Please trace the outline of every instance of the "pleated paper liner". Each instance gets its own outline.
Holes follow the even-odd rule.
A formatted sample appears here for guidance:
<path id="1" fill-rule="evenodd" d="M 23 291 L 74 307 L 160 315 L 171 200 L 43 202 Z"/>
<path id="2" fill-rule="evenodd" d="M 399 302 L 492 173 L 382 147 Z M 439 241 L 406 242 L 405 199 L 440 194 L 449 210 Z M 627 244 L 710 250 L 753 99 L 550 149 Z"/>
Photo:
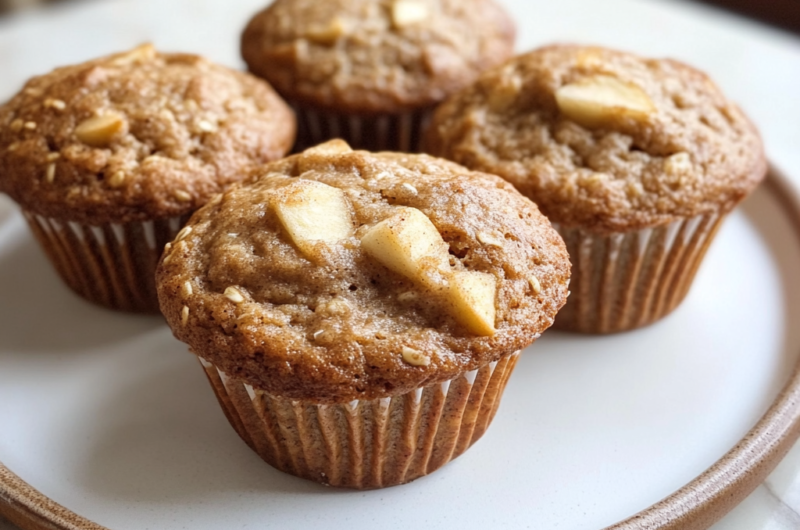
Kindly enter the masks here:
<path id="1" fill-rule="evenodd" d="M 371 400 L 356 400 L 345 404 L 321 405 L 273 396 L 227 375 L 204 359 L 200 361 L 228 420 L 243 440 L 266 462 L 284 472 L 328 485 L 360 489 L 371 489 L 403 484 L 435 471 L 464 452 L 483 435 L 497 411 L 503 391 L 518 359 L 519 351 L 446 382 L 425 387 L 395 397 Z"/>
<path id="2" fill-rule="evenodd" d="M 571 291 L 567 304 L 557 315 L 553 328 L 588 333 L 614 333 L 645 326 L 665 316 L 677 307 L 687 294 L 700 264 L 724 216 L 713 214 L 682 219 L 663 226 L 625 233 L 601 235 L 577 228 L 567 228 L 553 224 L 565 241 L 572 262 Z"/>
<path id="3" fill-rule="evenodd" d="M 414 153 L 419 152 L 423 132 L 432 115 L 433 107 L 426 107 L 417 111 L 398 114 L 361 115 L 343 114 L 311 108 L 300 105 L 292 105 L 297 115 L 298 128 L 297 139 L 294 151 L 299 152 L 329 140 L 339 138 L 345 140 L 353 149 L 372 151 L 392 151 Z"/>
<path id="4" fill-rule="evenodd" d="M 159 311 L 154 278 L 156 264 L 166 243 L 172 241 L 188 217 L 177 217 L 150 221 L 120 224 L 114 223 L 97 226 L 59 220 L 24 211 L 28 224 L 61 278 L 71 289 L 84 298 L 99 305 L 122 311 L 155 313 Z"/>

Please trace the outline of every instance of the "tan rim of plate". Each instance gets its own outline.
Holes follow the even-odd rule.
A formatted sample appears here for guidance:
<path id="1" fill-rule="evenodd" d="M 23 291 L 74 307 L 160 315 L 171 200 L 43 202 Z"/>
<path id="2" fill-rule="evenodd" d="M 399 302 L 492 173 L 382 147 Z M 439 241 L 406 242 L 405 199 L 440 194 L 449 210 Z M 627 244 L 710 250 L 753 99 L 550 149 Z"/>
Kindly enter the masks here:
<path id="1" fill-rule="evenodd" d="M 702 474 L 682 488 L 663 500 L 606 530 L 699 530 L 710 527 L 743 500 L 759 485 L 763 482 L 800 436 L 800 359 L 795 365 L 791 378 L 772 405 L 751 431 L 731 450 Z M 0 513 L 24 530 L 108 530 L 74 513 L 43 495 L 0 464 Z M 794 236 L 800 238 L 800 198 L 784 176 L 772 168 L 765 183 L 768 190 L 778 199 L 795 228 Z"/>

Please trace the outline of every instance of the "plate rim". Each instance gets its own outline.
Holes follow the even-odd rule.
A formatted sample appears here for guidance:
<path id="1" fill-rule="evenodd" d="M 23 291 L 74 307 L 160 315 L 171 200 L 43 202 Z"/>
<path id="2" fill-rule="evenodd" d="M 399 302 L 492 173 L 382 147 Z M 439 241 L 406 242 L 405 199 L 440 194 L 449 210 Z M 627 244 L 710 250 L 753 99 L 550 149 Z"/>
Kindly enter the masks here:
<path id="1" fill-rule="evenodd" d="M 622 521 L 608 527 L 603 530 L 699 530 L 706 529 L 718 521 L 740 503 L 762 483 L 789 451 L 800 436 L 800 356 L 792 368 L 791 376 L 766 412 L 735 446 L 697 477 L 675 492 L 649 507 Z M 793 237 L 800 237 L 800 195 L 787 176 L 771 164 L 763 185 L 775 198 L 793 226 Z"/>
<path id="2" fill-rule="evenodd" d="M 603 530 L 703 530 L 713 525 L 740 503 L 764 481 L 800 437 L 800 357 L 797 358 L 789 379 L 768 409 L 757 422 L 736 445 L 697 477 L 670 495 L 626 519 L 608 527 Z M 37 490 L 11 471 L 0 460 L 0 514 L 24 530 L 110 530 L 59 504 Z M 762 185 L 777 200 L 793 227 L 793 237 L 800 239 L 800 194 L 785 174 L 771 164 L 768 174 Z"/>

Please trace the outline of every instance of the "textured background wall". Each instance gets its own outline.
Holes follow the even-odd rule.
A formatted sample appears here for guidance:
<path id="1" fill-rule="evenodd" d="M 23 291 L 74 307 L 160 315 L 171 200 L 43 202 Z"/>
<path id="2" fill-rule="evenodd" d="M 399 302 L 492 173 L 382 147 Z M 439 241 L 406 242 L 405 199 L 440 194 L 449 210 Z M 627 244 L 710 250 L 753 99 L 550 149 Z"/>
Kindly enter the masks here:
<path id="1" fill-rule="evenodd" d="M 800 0 L 693 0 L 698 2 L 716 6 L 751 17 L 784 29 L 800 34 Z M 69 1 L 75 0 L 0 0 L 0 16 L 19 9 Z"/>

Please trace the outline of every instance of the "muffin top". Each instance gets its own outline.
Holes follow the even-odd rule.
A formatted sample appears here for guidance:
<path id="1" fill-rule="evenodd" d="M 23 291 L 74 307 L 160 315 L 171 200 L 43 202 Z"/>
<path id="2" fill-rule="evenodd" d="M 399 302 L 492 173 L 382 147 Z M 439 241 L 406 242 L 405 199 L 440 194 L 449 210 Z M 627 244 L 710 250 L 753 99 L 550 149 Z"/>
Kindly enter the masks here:
<path id="1" fill-rule="evenodd" d="M 178 216 L 191 211 L 247 174 L 247 168 L 282 157 L 294 141 L 295 123 L 292 112 L 267 83 L 252 76 L 214 64 L 196 55 L 158 53 L 148 44 L 131 51 L 57 69 L 48 74 L 31 79 L 20 92 L 0 108 L 0 189 L 27 209 L 46 216 L 92 224 L 133 221 Z"/>
<path id="2" fill-rule="evenodd" d="M 570 265 L 563 242 L 534 204 L 498 177 L 469 171 L 456 164 L 427 156 L 353 151 L 344 142 L 336 140 L 262 168 L 251 182 L 236 186 L 196 212 L 166 252 L 156 275 L 161 308 L 176 337 L 189 344 L 191 350 L 230 374 L 274 395 L 318 402 L 339 402 L 386 397 L 449 379 L 525 347 L 552 324 L 554 316 L 566 300 Z"/>
<path id="3" fill-rule="evenodd" d="M 472 82 L 480 72 L 505 60 L 513 52 L 514 26 L 506 12 L 493 0 L 298 0 L 277 0 L 251 20 L 242 36 L 242 56 L 252 72 L 270 81 L 283 96 L 306 104 L 356 113 L 394 113 L 436 104 L 448 95 Z"/>
<path id="4" fill-rule="evenodd" d="M 425 139 L 425 150 L 475 169 L 500 175 L 537 203 L 551 221 L 598 232 L 627 231 L 664 224 L 680 217 L 730 210 L 748 194 L 766 174 L 766 164 L 761 140 L 754 126 L 705 74 L 674 60 L 645 59 L 635 55 L 596 47 L 558 45 L 542 48 L 516 58 L 482 75 L 478 82 L 449 99 L 437 112 Z"/>

